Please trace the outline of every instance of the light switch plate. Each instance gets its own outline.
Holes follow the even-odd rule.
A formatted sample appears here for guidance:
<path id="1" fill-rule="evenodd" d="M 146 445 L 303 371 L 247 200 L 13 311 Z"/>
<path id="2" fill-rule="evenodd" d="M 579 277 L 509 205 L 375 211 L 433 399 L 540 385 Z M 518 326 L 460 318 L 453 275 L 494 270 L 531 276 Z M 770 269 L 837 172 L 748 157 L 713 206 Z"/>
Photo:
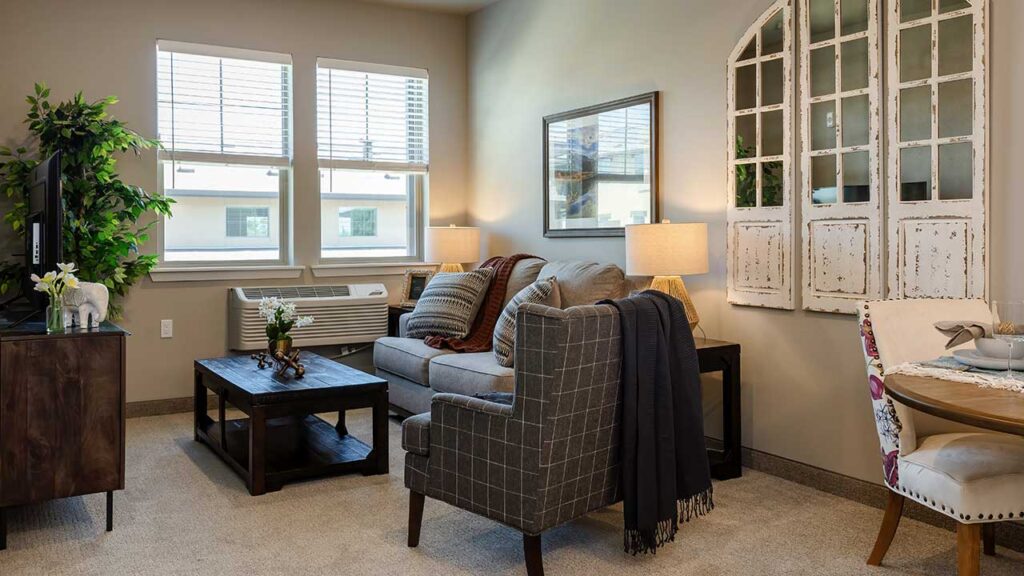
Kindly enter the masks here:
<path id="1" fill-rule="evenodd" d="M 161 338 L 173 338 L 173 320 L 169 319 L 165 319 L 161 320 L 160 327 L 160 332 Z"/>

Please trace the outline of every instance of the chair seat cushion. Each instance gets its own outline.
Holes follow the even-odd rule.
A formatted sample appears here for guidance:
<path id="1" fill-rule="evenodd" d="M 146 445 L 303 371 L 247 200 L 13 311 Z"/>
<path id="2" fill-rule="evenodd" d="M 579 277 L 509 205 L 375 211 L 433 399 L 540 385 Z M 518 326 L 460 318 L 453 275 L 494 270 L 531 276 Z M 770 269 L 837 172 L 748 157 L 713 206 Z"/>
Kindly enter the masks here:
<path id="1" fill-rule="evenodd" d="M 476 353 L 452 354 L 436 358 L 430 363 L 429 372 L 431 387 L 437 392 L 452 393 L 470 396 L 490 392 L 511 392 L 514 388 L 514 369 L 500 366 L 491 351 Z"/>
<path id="2" fill-rule="evenodd" d="M 455 354 L 450 350 L 439 350 L 426 345 L 422 340 L 409 338 L 383 337 L 376 340 L 374 348 L 374 367 L 399 375 L 408 380 L 424 386 L 429 386 L 429 365 L 431 360 L 440 356 Z"/>
<path id="3" fill-rule="evenodd" d="M 404 419 L 402 426 L 402 448 L 408 452 L 425 456 L 429 455 L 431 414 L 427 412 Z"/>
<path id="4" fill-rule="evenodd" d="M 977 522 L 1024 517 L 1024 438 L 1005 434 L 987 433 L 951 433 L 926 437 L 920 440 L 917 450 L 899 459 L 899 488 L 911 497 L 951 516 L 961 522 Z"/>

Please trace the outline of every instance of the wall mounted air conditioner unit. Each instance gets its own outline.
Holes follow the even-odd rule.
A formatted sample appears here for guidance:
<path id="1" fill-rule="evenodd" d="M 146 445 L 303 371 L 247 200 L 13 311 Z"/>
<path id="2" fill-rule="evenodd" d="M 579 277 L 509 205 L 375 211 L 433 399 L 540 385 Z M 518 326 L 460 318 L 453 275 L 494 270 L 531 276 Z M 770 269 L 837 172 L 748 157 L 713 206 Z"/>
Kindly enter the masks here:
<path id="1" fill-rule="evenodd" d="M 312 315 L 316 321 L 310 326 L 292 330 L 293 344 L 297 346 L 316 346 L 373 342 L 377 338 L 387 336 L 388 320 L 388 293 L 383 284 L 352 284 L 348 285 L 319 285 L 284 287 L 258 287 L 232 288 L 229 293 L 229 347 L 233 350 L 245 351 L 266 349 L 265 321 L 258 314 L 259 301 L 265 297 L 275 297 L 295 303 L 299 315 Z"/>

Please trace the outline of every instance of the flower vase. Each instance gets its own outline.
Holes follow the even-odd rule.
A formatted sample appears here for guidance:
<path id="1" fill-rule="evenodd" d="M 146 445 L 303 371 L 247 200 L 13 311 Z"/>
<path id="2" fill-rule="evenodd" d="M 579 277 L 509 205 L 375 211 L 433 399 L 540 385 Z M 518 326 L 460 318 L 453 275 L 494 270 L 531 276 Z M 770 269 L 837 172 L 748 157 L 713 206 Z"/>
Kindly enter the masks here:
<path id="1" fill-rule="evenodd" d="M 48 334 L 57 333 L 63 333 L 65 329 L 63 313 L 63 308 L 59 299 L 51 297 L 50 302 L 45 311 L 45 316 L 46 330 Z"/>
<path id="2" fill-rule="evenodd" d="M 270 341 L 268 346 L 270 355 L 276 357 L 277 353 L 281 353 L 286 358 L 291 354 L 292 342 L 291 338 L 279 338 L 279 339 Z"/>

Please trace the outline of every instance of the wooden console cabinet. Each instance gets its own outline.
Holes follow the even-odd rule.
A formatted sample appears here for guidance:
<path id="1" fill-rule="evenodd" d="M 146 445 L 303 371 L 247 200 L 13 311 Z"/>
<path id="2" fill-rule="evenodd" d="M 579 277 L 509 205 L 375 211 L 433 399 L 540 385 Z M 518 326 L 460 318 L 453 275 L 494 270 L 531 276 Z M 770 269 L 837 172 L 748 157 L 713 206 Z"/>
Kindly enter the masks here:
<path id="1" fill-rule="evenodd" d="M 112 529 L 112 493 L 125 487 L 125 331 L 111 324 L 90 330 L 70 330 L 61 334 L 46 334 L 41 323 L 30 323 L 14 328 L 5 328 L 0 322 L 0 551 L 6 547 L 6 508 L 68 497 L 105 492 L 107 496 L 107 531 Z"/>

